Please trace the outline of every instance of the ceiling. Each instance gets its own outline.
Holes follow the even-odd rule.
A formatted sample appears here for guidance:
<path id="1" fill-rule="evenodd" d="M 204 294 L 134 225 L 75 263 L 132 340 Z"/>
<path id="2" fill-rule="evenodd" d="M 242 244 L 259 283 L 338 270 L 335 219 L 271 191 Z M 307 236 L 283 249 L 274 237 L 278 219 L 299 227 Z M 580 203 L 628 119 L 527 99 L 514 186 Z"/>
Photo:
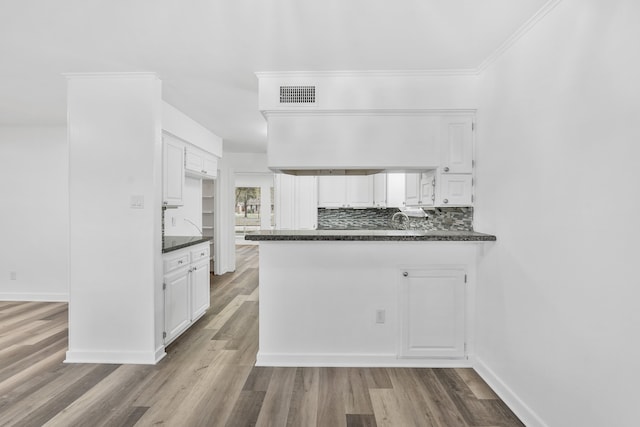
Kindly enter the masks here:
<path id="1" fill-rule="evenodd" d="M 258 109 L 256 71 L 421 70 L 475 69 L 549 0 L 262 0 L 3 0 L 0 5 L 0 125 L 64 124 L 66 119 L 66 82 L 62 73 L 146 71 L 156 72 L 163 82 L 163 98 L 224 139 L 225 150 L 235 152 L 264 152 L 266 148 L 266 124 Z"/>

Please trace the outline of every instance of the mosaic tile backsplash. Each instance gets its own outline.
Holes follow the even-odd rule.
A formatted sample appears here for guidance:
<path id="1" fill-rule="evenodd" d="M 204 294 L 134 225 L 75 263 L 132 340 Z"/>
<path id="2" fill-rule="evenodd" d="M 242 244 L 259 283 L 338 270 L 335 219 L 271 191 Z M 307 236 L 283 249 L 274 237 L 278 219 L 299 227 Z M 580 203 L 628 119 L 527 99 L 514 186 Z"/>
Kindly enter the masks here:
<path id="1" fill-rule="evenodd" d="M 445 208 L 430 208 L 424 210 L 428 217 L 422 218 L 411 217 L 407 220 L 399 215 L 392 221 L 394 214 L 401 211 L 396 208 L 379 209 L 375 208 L 363 209 L 332 209 L 318 208 L 318 229 L 335 229 L 339 230 L 360 229 L 410 229 L 430 231 L 445 230 L 473 231 L 473 207 L 447 207 Z"/>

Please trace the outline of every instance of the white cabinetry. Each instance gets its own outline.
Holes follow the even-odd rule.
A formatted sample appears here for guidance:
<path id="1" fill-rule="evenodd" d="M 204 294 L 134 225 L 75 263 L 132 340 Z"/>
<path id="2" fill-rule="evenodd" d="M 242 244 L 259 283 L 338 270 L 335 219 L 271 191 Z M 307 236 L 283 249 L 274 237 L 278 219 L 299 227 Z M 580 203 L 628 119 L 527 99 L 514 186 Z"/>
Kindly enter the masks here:
<path id="1" fill-rule="evenodd" d="M 210 304 L 209 267 L 209 247 L 207 242 L 182 249 L 176 250 L 163 255 L 164 273 L 163 283 L 164 295 L 164 341 L 166 345 L 175 339 L 205 313 Z"/>
<path id="2" fill-rule="evenodd" d="M 184 144 L 178 139 L 164 133 L 163 138 L 163 206 L 174 207 L 183 205 L 183 196 L 185 175 L 184 168 Z"/>
<path id="3" fill-rule="evenodd" d="M 439 206 L 472 206 L 472 174 L 441 174 L 439 182 L 439 190 L 437 193 L 436 204 Z"/>
<path id="4" fill-rule="evenodd" d="M 441 119 L 441 168 L 444 173 L 471 173 L 473 164 L 472 142 L 473 138 L 472 134 L 473 130 L 473 117 L 468 114 L 463 116 L 443 116 Z"/>
<path id="5" fill-rule="evenodd" d="M 473 179 L 472 175 L 473 169 L 473 117 L 469 115 L 443 116 L 441 120 L 441 164 L 437 181 L 436 206 L 469 206 L 473 205 L 472 187 Z"/>
<path id="6" fill-rule="evenodd" d="M 204 245 L 199 245 L 190 251 L 191 269 L 190 283 L 191 289 L 191 296 L 190 319 L 193 322 L 203 315 L 210 305 L 210 283 L 209 252 L 209 247 Z"/>
<path id="7" fill-rule="evenodd" d="M 408 206 L 433 206 L 435 202 L 435 170 L 416 173 L 407 173 L 405 177 L 405 204 Z"/>
<path id="8" fill-rule="evenodd" d="M 466 356 L 465 312 L 466 312 L 465 293 L 466 272 L 461 268 L 445 268 L 406 269 L 402 273 L 401 296 L 401 319 L 400 356 L 406 358 L 416 357 L 421 358 L 462 358 Z"/>
<path id="9" fill-rule="evenodd" d="M 317 208 L 318 204 L 317 195 L 317 178 L 313 176 L 297 176 L 282 174 L 275 174 L 274 181 L 274 197 L 275 221 L 277 229 L 296 229 L 301 230 L 317 228 Z"/>
<path id="10" fill-rule="evenodd" d="M 185 171 L 187 175 L 197 178 L 208 179 L 215 179 L 217 176 L 217 157 L 198 148 L 190 145 L 186 145 L 185 150 Z"/>
<path id="11" fill-rule="evenodd" d="M 387 195 L 388 179 L 386 173 L 378 173 L 373 176 L 374 181 L 373 184 L 373 192 L 374 190 L 373 203 L 374 207 L 382 208 L 387 207 Z"/>
<path id="12" fill-rule="evenodd" d="M 405 206 L 405 196 L 406 179 L 404 173 L 386 173 L 387 178 L 386 180 L 387 186 L 386 190 L 387 200 L 386 206 L 399 208 Z"/>
<path id="13" fill-rule="evenodd" d="M 363 176 L 322 176 L 318 177 L 318 207 L 335 208 L 348 207 L 355 208 L 370 207 L 374 206 L 374 179 L 373 175 L 367 175 Z"/>

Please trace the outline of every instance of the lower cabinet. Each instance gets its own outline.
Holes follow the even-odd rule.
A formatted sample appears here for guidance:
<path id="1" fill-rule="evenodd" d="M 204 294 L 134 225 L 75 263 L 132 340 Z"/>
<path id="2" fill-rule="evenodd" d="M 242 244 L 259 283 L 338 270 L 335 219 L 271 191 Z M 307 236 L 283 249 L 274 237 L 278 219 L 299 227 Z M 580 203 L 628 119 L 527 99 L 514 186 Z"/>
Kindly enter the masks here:
<path id="1" fill-rule="evenodd" d="M 178 270 L 164 275 L 165 325 L 165 344 L 170 342 L 187 329 L 191 322 L 190 315 L 190 298 L 189 300 L 190 275 L 188 265 Z"/>
<path id="2" fill-rule="evenodd" d="M 165 327 L 164 340 L 165 346 L 174 340 L 204 314 L 210 305 L 210 281 L 209 258 L 209 243 L 203 243 L 167 253 L 163 256 L 164 270 L 163 288 L 164 292 L 164 323 Z"/>
<path id="3" fill-rule="evenodd" d="M 466 310 L 466 274 L 463 269 L 453 268 L 426 268 L 424 269 L 411 269 L 402 271 L 400 323 L 401 328 L 400 345 L 400 357 L 411 358 L 462 358 L 466 356 L 465 316 Z"/>

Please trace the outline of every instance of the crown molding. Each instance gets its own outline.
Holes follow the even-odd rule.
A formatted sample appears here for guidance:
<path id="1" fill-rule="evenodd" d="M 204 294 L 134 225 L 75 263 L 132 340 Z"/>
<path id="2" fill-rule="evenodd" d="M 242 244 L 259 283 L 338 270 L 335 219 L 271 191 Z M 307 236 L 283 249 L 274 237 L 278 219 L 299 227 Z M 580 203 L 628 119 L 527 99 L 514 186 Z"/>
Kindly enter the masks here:
<path id="1" fill-rule="evenodd" d="M 357 70 L 315 71 L 262 71 L 253 73 L 259 78 L 302 78 L 325 77 L 426 77 L 449 76 L 477 76 L 492 64 L 538 24 L 541 20 L 557 6 L 563 0 L 549 0 L 529 19 L 512 34 L 495 50 L 483 61 L 476 68 L 450 69 L 402 70 Z"/>
<path id="2" fill-rule="evenodd" d="M 89 79 L 108 78 L 154 78 L 159 79 L 158 73 L 150 72 L 95 72 L 77 73 L 62 73 L 62 77 L 63 76 L 68 79 L 75 78 L 85 78 Z"/>
<path id="3" fill-rule="evenodd" d="M 446 69 L 424 70 L 348 70 L 326 71 L 270 71 L 254 72 L 258 78 L 301 78 L 324 77 L 422 77 L 445 76 L 473 76 L 477 75 L 477 69 Z"/>
<path id="4" fill-rule="evenodd" d="M 480 74 L 498 59 L 520 39 L 530 31 L 550 12 L 563 0 L 549 0 L 528 20 L 521 26 L 510 36 L 490 55 L 476 68 L 476 74 Z"/>

